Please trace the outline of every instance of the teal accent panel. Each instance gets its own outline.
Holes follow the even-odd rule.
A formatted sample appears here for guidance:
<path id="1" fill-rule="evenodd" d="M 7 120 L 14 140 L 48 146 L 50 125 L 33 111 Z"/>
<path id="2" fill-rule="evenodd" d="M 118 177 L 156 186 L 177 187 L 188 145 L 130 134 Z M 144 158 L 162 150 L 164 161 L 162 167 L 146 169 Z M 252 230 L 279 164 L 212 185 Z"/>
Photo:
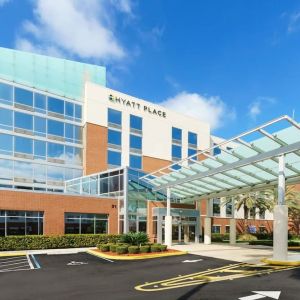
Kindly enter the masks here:
<path id="1" fill-rule="evenodd" d="M 93 65 L 57 58 L 10 49 L 0 47 L 0 78 L 11 81 L 62 96 L 82 101 L 84 92 L 84 82 L 89 81 L 104 86 L 106 85 L 106 68 L 101 66 Z"/>

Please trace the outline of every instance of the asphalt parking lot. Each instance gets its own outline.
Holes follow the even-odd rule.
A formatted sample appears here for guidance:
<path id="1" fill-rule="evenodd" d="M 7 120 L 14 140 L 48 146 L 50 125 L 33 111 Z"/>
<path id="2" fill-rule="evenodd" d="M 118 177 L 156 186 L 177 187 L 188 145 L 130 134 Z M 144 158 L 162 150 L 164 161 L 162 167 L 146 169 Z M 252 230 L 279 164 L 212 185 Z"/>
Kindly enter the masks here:
<path id="1" fill-rule="evenodd" d="M 282 292 L 270 295 L 278 295 L 280 300 L 294 300 L 299 299 L 300 289 L 300 268 L 280 269 L 260 267 L 212 258 L 190 255 L 135 261 L 109 261 L 84 253 L 79 254 L 57 255 L 35 255 L 36 264 L 33 262 L 34 268 L 12 272 L 0 272 L 0 299 L 83 299 L 169 299 L 225 300 L 240 299 L 244 300 L 251 299 L 274 299 L 252 291 Z M 42 268 L 36 268 L 37 265 Z"/>

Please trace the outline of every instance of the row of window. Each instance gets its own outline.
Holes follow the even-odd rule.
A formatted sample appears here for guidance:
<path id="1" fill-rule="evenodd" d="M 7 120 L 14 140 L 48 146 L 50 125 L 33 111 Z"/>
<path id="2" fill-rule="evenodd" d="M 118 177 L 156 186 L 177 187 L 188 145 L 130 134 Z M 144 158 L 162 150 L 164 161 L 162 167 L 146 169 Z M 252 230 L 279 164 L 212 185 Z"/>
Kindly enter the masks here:
<path id="1" fill-rule="evenodd" d="M 65 179 L 67 180 L 82 176 L 82 170 L 78 169 L 62 167 L 47 165 L 37 164 L 29 162 L 17 161 L 2 159 L 0 159 L 0 180 L 20 182 L 21 183 L 31 183 L 44 184 L 48 183 L 49 185 L 53 182 L 58 182 L 62 185 Z"/>
<path id="2" fill-rule="evenodd" d="M 108 109 L 108 123 L 113 125 L 117 125 L 118 127 L 122 127 L 122 112 L 120 111 L 109 108 Z M 142 131 L 142 126 L 143 128 L 142 122 L 142 118 L 134 115 L 130 115 L 130 129 L 133 129 L 138 131 Z"/>
<path id="3" fill-rule="evenodd" d="M 24 211 L 8 211 L 0 210 L 0 236 L 19 235 L 43 235 L 44 212 Z M 108 233 L 108 215 L 104 214 L 93 214 L 71 213 L 65 213 L 65 234 L 104 234 Z"/>
<path id="4" fill-rule="evenodd" d="M 222 231 L 221 232 L 222 226 L 220 225 L 212 225 L 212 233 L 216 233 L 220 234 Z M 250 225 L 248 229 L 250 233 L 257 233 L 257 229 L 255 225 Z M 261 233 L 266 233 L 267 231 L 266 227 L 262 225 L 260 227 L 259 225 L 258 232 Z M 225 233 L 229 234 L 230 232 L 230 225 L 225 225 Z"/>
<path id="5" fill-rule="evenodd" d="M 122 142 L 122 132 L 117 130 L 112 129 L 108 129 L 108 144 L 113 145 L 120 146 L 121 148 Z M 130 134 L 129 143 L 129 145 L 131 149 L 135 149 L 142 150 L 142 137 L 138 135 Z"/>
<path id="6" fill-rule="evenodd" d="M 75 125 L 58 121 L 37 116 L 21 112 L 11 110 L 0 107 L 0 129 L 9 130 L 18 130 L 22 133 L 44 137 L 53 138 L 57 137 L 62 138 L 67 142 L 80 143 L 82 142 L 82 130 L 80 126 Z"/>
<path id="7" fill-rule="evenodd" d="M 58 163 L 73 164 L 78 165 L 82 165 L 82 149 L 77 147 L 71 146 L 66 146 L 62 144 L 55 143 L 37 140 L 35 140 L 28 138 L 0 133 L 0 154 L 4 155 L 15 156 L 20 156 L 24 158 L 39 160 L 46 160 Z"/>
<path id="8" fill-rule="evenodd" d="M 182 140 L 182 129 L 176 128 L 177 127 L 172 127 L 172 140 L 173 140 L 181 144 Z M 188 143 L 189 145 L 197 147 L 197 134 L 192 132 L 188 132 Z"/>
<path id="9" fill-rule="evenodd" d="M 25 89 L 11 86 L 0 82 L 0 103 L 8 105 L 20 105 L 24 108 L 32 109 L 37 112 L 45 114 L 48 113 L 49 115 L 52 113 L 61 117 L 71 120 L 80 122 L 82 118 L 82 109 L 81 105 L 59 99 L 30 91 Z"/>
<path id="10" fill-rule="evenodd" d="M 108 165 L 113 166 L 121 166 L 121 159 L 122 155 L 120 151 L 116 151 L 109 149 L 107 153 L 107 157 Z M 142 169 L 142 156 L 140 155 L 129 154 L 129 165 L 131 168 L 138 169 Z"/>

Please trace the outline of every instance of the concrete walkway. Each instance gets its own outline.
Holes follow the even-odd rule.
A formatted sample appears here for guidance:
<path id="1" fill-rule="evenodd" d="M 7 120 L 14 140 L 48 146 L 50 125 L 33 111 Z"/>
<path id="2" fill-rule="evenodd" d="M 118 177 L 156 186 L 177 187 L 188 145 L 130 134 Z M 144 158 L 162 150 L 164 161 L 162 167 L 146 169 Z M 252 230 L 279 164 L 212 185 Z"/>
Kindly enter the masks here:
<path id="1" fill-rule="evenodd" d="M 225 244 L 210 244 L 212 245 L 197 244 L 193 244 L 179 245 L 174 245 L 170 248 L 178 250 L 185 251 L 191 254 L 199 255 L 228 260 L 239 262 L 244 262 L 257 264 L 261 264 L 261 259 L 266 258 L 271 258 L 273 254 L 273 248 L 266 246 L 253 246 L 242 244 L 233 245 Z M 299 256 L 299 253 L 289 252 L 289 256 Z"/>

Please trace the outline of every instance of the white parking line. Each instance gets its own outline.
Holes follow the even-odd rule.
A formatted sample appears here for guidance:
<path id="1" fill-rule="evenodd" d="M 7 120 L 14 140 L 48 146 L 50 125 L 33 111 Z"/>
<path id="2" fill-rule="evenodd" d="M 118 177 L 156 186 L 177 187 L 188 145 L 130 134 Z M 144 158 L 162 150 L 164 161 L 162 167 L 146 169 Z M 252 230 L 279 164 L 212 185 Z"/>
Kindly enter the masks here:
<path id="1" fill-rule="evenodd" d="M 33 264 L 29 255 L 24 256 L 6 257 L 0 258 L 0 273 L 7 272 L 18 271 L 22 271 L 35 269 L 34 264 Z"/>
<path id="2" fill-rule="evenodd" d="M 32 263 L 28 254 L 26 255 L 28 262 L 28 263 L 31 269 L 34 269 L 34 267 Z"/>

